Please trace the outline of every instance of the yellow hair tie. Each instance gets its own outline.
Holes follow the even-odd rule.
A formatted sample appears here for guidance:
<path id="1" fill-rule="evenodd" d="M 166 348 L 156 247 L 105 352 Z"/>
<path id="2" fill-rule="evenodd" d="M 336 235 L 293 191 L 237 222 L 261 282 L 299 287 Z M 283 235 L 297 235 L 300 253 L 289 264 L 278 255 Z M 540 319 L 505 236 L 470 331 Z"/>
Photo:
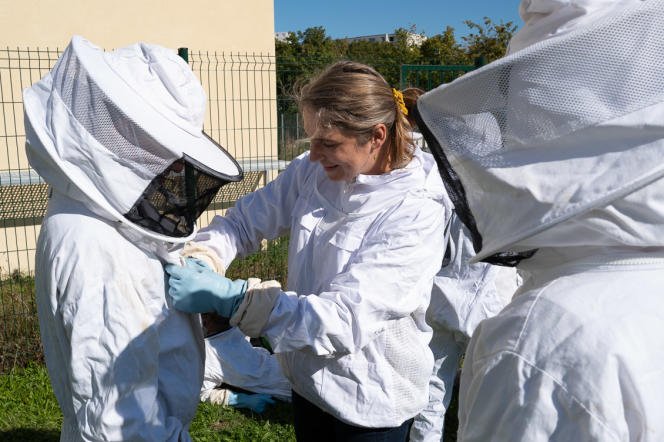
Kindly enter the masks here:
<path id="1" fill-rule="evenodd" d="M 394 99 L 397 105 L 401 111 L 405 116 L 408 116 L 408 110 L 405 104 L 402 92 L 392 87 L 392 91 Z"/>

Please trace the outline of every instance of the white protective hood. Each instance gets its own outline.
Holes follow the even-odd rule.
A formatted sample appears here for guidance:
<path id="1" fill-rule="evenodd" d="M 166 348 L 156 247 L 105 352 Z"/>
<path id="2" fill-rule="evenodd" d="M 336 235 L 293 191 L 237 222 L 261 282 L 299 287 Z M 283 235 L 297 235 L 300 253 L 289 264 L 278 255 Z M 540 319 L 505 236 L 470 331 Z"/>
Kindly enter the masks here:
<path id="1" fill-rule="evenodd" d="M 231 155 L 202 132 L 206 98 L 202 87 L 186 62 L 169 49 L 154 45 L 139 43 L 107 53 L 81 37 L 75 36 L 50 72 L 38 82 L 24 91 L 25 120 L 27 141 L 26 148 L 30 165 L 56 190 L 83 203 L 104 219 L 120 222 L 140 235 L 171 242 L 185 242 L 194 236 L 195 229 L 177 237 L 147 228 L 136 221 L 141 213 L 158 212 L 146 196 L 156 186 L 168 179 L 175 183 L 176 167 L 190 167 L 193 186 L 197 197 L 204 192 L 213 197 L 221 183 L 240 180 L 243 172 Z M 173 192 L 172 199 L 176 203 L 183 197 Z M 170 190 L 164 185 L 159 196 Z M 197 201 L 200 207 L 208 205 L 204 202 Z"/>
<path id="2" fill-rule="evenodd" d="M 495 255 L 514 258 L 536 248 L 576 245 L 623 246 L 664 246 L 664 183 L 660 180 L 664 175 L 664 43 L 664 0 L 598 1 L 529 1 L 521 3 L 526 27 L 515 36 L 512 54 L 425 94 L 418 101 L 419 124 L 436 159 L 458 213 L 473 235 L 477 261 L 506 262 Z"/>
<path id="3" fill-rule="evenodd" d="M 512 53 L 543 40 L 559 36 L 588 26 L 603 16 L 618 13 L 621 9 L 642 0 L 522 0 L 519 6 L 519 13 L 525 25 L 515 34 L 509 43 L 508 53 Z"/>

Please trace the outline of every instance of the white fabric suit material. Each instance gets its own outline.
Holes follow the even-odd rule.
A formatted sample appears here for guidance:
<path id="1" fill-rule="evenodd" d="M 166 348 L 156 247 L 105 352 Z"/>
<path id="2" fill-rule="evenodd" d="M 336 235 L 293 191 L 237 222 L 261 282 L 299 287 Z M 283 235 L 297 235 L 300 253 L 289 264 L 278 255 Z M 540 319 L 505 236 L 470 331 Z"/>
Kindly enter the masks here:
<path id="1" fill-rule="evenodd" d="M 662 0 L 602 1 L 522 1 L 522 11 L 543 13 L 526 19 L 523 38 L 516 34 L 510 55 L 420 98 L 418 108 L 466 190 L 468 204 L 484 243 L 476 258 L 488 257 L 498 252 L 538 249 L 534 256 L 518 264 L 523 283 L 510 304 L 499 315 L 481 322 L 469 343 L 460 384 L 459 441 L 664 441 L 664 407 L 659 399 L 664 391 L 664 344 L 660 336 L 664 335 L 664 203 L 664 72 L 661 65 L 664 4 Z M 576 7 L 578 14 L 569 14 L 567 23 L 558 14 L 564 4 L 566 12 Z M 476 91 L 483 96 L 481 106 L 467 91 Z M 482 139 L 480 144 L 467 143 L 469 138 Z M 462 112 L 449 111 L 459 102 Z"/>
<path id="2" fill-rule="evenodd" d="M 427 323 L 433 328 L 433 336 L 430 345 L 434 358 L 434 365 L 429 386 L 429 404 L 415 419 L 410 434 L 410 442 L 420 441 L 431 442 L 443 440 L 445 414 L 451 400 L 453 387 L 458 369 L 460 359 L 477 325 L 484 319 L 495 316 L 510 300 L 518 286 L 518 277 L 514 268 L 497 266 L 484 263 L 468 263 L 474 254 L 472 242 L 461 220 L 453 213 L 449 227 L 449 238 L 446 254 L 450 255 L 450 260 L 435 277 L 430 304 L 427 311 Z"/>
<path id="3" fill-rule="evenodd" d="M 603 16 L 611 14 L 622 9 L 626 5 L 633 3 L 633 0 L 523 0 L 519 6 L 519 13 L 525 25 L 517 32 L 509 42 L 508 53 L 512 53 L 544 40 L 564 35 L 593 23 Z"/>
<path id="4" fill-rule="evenodd" d="M 202 230 L 195 240 L 215 250 L 225 262 L 258 249 L 261 240 L 290 233 L 288 291 L 279 296 L 262 330 L 269 341 L 295 391 L 321 409 L 350 424 L 368 427 L 395 427 L 417 414 L 426 403 L 428 377 L 433 363 L 428 346 L 431 330 L 424 320 L 433 278 L 441 264 L 444 248 L 443 236 L 445 217 L 449 215 L 443 187 L 432 157 L 416 149 L 414 157 L 408 166 L 383 175 L 359 175 L 353 183 L 329 181 L 319 164 L 310 162 L 306 153 L 294 160 L 285 171 L 265 187 L 241 199 L 226 217 L 216 217 L 208 228 Z"/>
<path id="5" fill-rule="evenodd" d="M 661 402 L 661 393 L 664 389 L 664 370 L 661 364 L 664 352 L 660 337 L 664 331 L 664 302 L 661 295 L 664 284 L 664 251 L 617 250 L 613 247 L 602 248 L 581 247 L 562 250 L 543 249 L 520 265 L 524 283 L 514 300 L 497 316 L 481 323 L 469 345 L 462 373 L 459 420 L 459 440 L 468 441 L 659 441 L 664 437 L 664 407 Z"/>
<path id="6" fill-rule="evenodd" d="M 36 267 L 38 271 L 35 282 L 42 340 L 50 378 L 64 418 L 61 434 L 61 441 L 189 441 L 188 424 L 195 414 L 203 373 L 204 357 L 201 326 L 196 318 L 169 308 L 165 299 L 166 290 L 162 264 L 156 256 L 127 240 L 112 221 L 100 219 L 83 204 L 56 192 L 50 201 L 37 246 Z"/>
<path id="7" fill-rule="evenodd" d="M 210 390 L 224 383 L 255 393 L 262 393 L 269 394 L 283 400 L 290 400 L 291 387 L 289 381 L 285 378 L 275 357 L 264 348 L 252 346 L 247 337 L 238 328 L 234 327 L 205 339 L 206 357 L 204 379 L 201 394 L 203 400 Z"/>
<path id="8" fill-rule="evenodd" d="M 447 330 L 454 333 L 457 341 L 465 346 L 481 321 L 498 313 L 511 299 L 518 286 L 518 277 L 514 268 L 491 265 L 484 263 L 469 263 L 475 252 L 467 230 L 457 216 L 453 214 L 450 224 L 450 241 L 448 242 L 450 262 L 440 270 L 434 281 L 431 302 L 427 311 L 427 321 L 435 331 Z"/>

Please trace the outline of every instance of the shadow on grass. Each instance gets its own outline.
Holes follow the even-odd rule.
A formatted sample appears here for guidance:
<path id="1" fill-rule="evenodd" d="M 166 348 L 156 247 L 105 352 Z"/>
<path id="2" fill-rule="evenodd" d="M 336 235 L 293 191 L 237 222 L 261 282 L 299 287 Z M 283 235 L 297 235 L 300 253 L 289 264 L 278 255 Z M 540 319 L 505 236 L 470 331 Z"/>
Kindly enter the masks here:
<path id="1" fill-rule="evenodd" d="M 60 431 L 50 430 L 26 429 L 19 428 L 6 431 L 0 431 L 0 440 L 4 442 L 24 442 L 28 441 L 33 442 L 58 442 L 60 439 Z"/>
<path id="2" fill-rule="evenodd" d="M 274 405 L 267 406 L 263 413 L 256 413 L 248 409 L 236 409 L 236 411 L 255 421 L 268 421 L 275 424 L 286 425 L 293 425 L 293 418 L 292 405 L 288 402 L 277 401 Z"/>

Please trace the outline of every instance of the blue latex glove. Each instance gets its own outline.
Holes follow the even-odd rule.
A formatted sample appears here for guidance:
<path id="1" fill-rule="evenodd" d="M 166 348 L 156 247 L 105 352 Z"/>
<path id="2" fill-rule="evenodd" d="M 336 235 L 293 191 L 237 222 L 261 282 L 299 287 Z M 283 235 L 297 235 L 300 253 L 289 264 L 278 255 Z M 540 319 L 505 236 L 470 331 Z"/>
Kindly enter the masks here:
<path id="1" fill-rule="evenodd" d="M 193 259 L 186 259 L 184 267 L 170 264 L 164 267 L 169 276 L 169 288 L 168 293 L 171 298 L 173 306 L 179 310 L 190 313 L 198 313 L 215 312 L 224 317 L 231 317 L 237 309 L 243 298 L 246 291 L 246 281 L 240 279 L 233 281 L 216 273 L 200 261 Z"/>
<path id="2" fill-rule="evenodd" d="M 210 267 L 203 261 L 195 258 L 189 257 L 185 259 L 185 266 L 189 268 L 191 268 L 199 272 L 208 271 L 213 271 L 211 267 Z"/>
<path id="3" fill-rule="evenodd" d="M 275 402 L 269 394 L 252 394 L 238 393 L 230 392 L 228 399 L 228 404 L 236 408 L 247 408 L 257 413 L 262 413 L 268 404 L 274 404 Z"/>

